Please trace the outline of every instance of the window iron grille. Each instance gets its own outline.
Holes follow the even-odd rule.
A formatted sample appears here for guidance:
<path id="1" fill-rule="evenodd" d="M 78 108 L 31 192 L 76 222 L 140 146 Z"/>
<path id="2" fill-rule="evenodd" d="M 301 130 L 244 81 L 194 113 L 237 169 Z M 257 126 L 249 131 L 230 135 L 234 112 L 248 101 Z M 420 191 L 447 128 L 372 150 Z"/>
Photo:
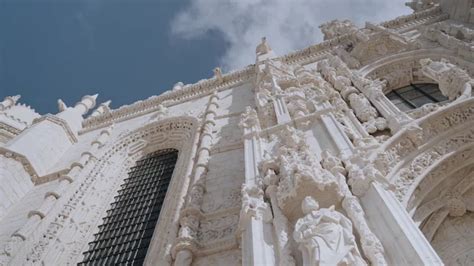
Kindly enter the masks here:
<path id="1" fill-rule="evenodd" d="M 137 161 L 135 166 L 129 172 L 111 206 L 99 227 L 99 232 L 95 234 L 95 240 L 89 243 L 89 249 L 84 254 L 84 260 L 78 265 L 142 265 L 144 261 L 162 206 L 173 172 L 178 156 L 178 151 L 171 149 L 167 149 L 152 153 Z"/>
<path id="2" fill-rule="evenodd" d="M 418 108 L 428 103 L 436 103 L 443 102 L 448 100 L 441 92 L 437 84 L 411 84 L 411 85 L 392 91 L 386 95 L 401 111 L 407 111 Z"/>

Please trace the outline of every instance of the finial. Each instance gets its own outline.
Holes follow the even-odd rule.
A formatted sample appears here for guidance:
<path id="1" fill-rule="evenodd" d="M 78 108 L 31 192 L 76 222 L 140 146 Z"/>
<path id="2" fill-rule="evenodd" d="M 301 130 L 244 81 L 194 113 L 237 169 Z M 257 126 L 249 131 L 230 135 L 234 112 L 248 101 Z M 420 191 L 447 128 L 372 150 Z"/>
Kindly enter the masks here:
<path id="1" fill-rule="evenodd" d="M 214 76 L 220 83 L 223 80 L 221 68 L 220 70 L 220 67 L 216 67 L 215 69 L 214 67 L 213 73 L 214 71 Z"/>
<path id="2" fill-rule="evenodd" d="M 58 106 L 58 110 L 61 112 L 65 111 L 67 108 L 67 106 L 62 99 L 58 99 L 57 102 Z"/>
<path id="3" fill-rule="evenodd" d="M 21 95 L 16 95 L 12 96 L 8 96 L 13 100 L 13 104 L 14 106 L 21 97 Z"/>
<path id="4" fill-rule="evenodd" d="M 180 89 L 182 89 L 184 85 L 183 82 L 178 82 L 173 86 L 172 91 L 182 90 Z"/>
<path id="5" fill-rule="evenodd" d="M 97 109 L 95 110 L 94 111 L 91 115 L 93 117 L 99 116 L 105 113 L 111 112 L 109 106 L 111 102 L 111 100 L 108 100 L 108 101 L 101 103 Z"/>
<path id="6" fill-rule="evenodd" d="M 84 108 L 81 112 L 83 114 L 87 113 L 90 109 L 94 108 L 96 104 L 96 100 L 98 96 L 98 94 L 93 94 L 95 95 L 86 95 L 82 97 L 81 101 L 76 104 L 74 108 L 81 106 Z"/>
<path id="7" fill-rule="evenodd" d="M 272 51 L 271 47 L 268 45 L 266 37 L 262 37 L 261 42 L 257 47 L 256 50 L 257 55 L 260 55 L 268 53 L 268 52 Z"/>
<path id="8" fill-rule="evenodd" d="M 111 100 L 109 100 L 107 101 L 102 103 L 101 105 L 104 106 L 109 107 L 109 106 L 111 102 Z"/>

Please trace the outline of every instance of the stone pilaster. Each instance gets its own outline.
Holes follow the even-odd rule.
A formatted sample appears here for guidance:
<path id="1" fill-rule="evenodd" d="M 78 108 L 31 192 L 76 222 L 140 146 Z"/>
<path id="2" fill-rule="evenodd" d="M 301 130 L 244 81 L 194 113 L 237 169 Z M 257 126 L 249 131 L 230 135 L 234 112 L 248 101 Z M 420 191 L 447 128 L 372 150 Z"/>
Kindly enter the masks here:
<path id="1" fill-rule="evenodd" d="M 215 116 L 217 115 L 218 103 L 219 98 L 216 90 L 210 97 L 204 116 L 200 137 L 200 141 L 197 153 L 197 157 L 194 170 L 194 174 L 191 180 L 190 189 L 185 206 L 181 213 L 180 223 L 180 227 L 176 241 L 172 249 L 172 255 L 174 259 L 174 265 L 179 266 L 190 266 L 193 260 L 193 254 L 198 247 L 197 233 L 202 215 L 201 206 L 206 187 L 205 187 L 211 148 L 213 137 L 213 129 L 215 126 Z"/>
<path id="2" fill-rule="evenodd" d="M 245 179 L 242 189 L 242 207 L 239 226 L 240 230 L 243 265 L 275 265 L 275 256 L 273 246 L 272 227 L 271 223 L 272 216 L 270 206 L 263 200 L 264 192 L 262 188 L 263 183 L 259 173 L 259 165 L 262 159 L 262 146 L 259 134 L 260 126 L 257 114 L 254 109 L 247 107 L 246 112 L 242 115 L 240 125 L 244 132 Z"/>

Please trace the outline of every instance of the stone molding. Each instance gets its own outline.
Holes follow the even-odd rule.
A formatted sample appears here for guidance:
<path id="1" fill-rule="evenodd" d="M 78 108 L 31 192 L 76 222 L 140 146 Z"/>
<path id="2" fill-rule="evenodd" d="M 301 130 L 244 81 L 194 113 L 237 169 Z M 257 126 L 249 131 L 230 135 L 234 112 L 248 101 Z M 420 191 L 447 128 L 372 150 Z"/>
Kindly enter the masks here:
<path id="1" fill-rule="evenodd" d="M 21 132 L 20 130 L 5 123 L 1 122 L 0 123 L 0 132 L 3 132 L 0 134 L 6 134 L 7 137 L 12 138 L 17 135 Z"/>
<path id="2" fill-rule="evenodd" d="M 111 123 L 115 123 L 150 113 L 161 109 L 162 108 L 171 106 L 210 94 L 215 90 L 219 91 L 234 87 L 247 81 L 253 77 L 254 69 L 254 65 L 250 65 L 242 70 L 229 73 L 222 76 L 222 81 L 215 78 L 200 81 L 194 84 L 181 87 L 178 90 L 168 91 L 158 96 L 153 96 L 147 99 L 138 101 L 130 105 L 125 105 L 116 110 L 112 110 L 108 113 L 103 114 L 95 117 L 90 117 L 83 121 L 83 125 L 84 129 L 79 133 L 84 133 L 104 126 Z"/>
<path id="3" fill-rule="evenodd" d="M 27 158 L 23 155 L 3 147 L 0 147 L 0 155 L 2 155 L 7 158 L 10 158 L 17 161 L 21 163 L 26 172 L 31 176 L 32 183 L 36 183 L 38 179 L 38 175 L 37 173 Z"/>
<path id="4" fill-rule="evenodd" d="M 168 91 L 158 96 L 153 96 L 145 100 L 138 101 L 130 105 L 123 106 L 118 109 L 96 116 L 87 118 L 83 123 L 84 129 L 79 133 L 84 133 L 109 124 L 126 120 L 156 111 L 160 103 L 168 107 L 197 97 L 201 97 L 212 92 L 214 90 L 224 90 L 230 87 L 245 82 L 255 76 L 255 65 L 249 65 L 244 69 L 219 76 L 207 80 L 203 80 L 191 85 L 181 86 L 179 90 Z M 317 61 L 332 53 L 332 50 L 338 46 L 349 41 L 357 39 L 354 32 L 350 32 L 308 47 L 298 51 L 293 52 L 278 58 L 276 58 L 288 64 L 292 64 L 296 63 L 305 64 Z M 430 9 L 415 13 L 411 15 L 404 16 L 379 24 L 385 27 L 392 29 L 410 24 L 416 24 L 424 20 L 429 17 L 440 14 L 441 10 L 438 6 Z"/>
<path id="5" fill-rule="evenodd" d="M 158 251 L 149 253 L 159 255 L 161 260 L 165 260 L 166 244 L 172 242 L 171 238 L 175 237 L 172 228 L 176 223 L 178 216 L 178 209 L 181 202 L 178 198 L 183 197 L 186 192 L 186 173 L 190 161 L 193 137 L 198 123 L 195 118 L 187 117 L 171 117 L 166 119 L 150 124 L 119 136 L 112 136 L 114 140 L 105 146 L 95 159 L 91 157 L 95 162 L 84 167 L 80 176 L 76 177 L 78 182 L 73 182 L 73 187 L 58 199 L 59 206 L 52 213 L 45 217 L 37 230 L 40 234 L 36 234 L 20 243 L 14 242 L 20 249 L 15 253 L 12 262 L 22 263 L 27 257 L 32 261 L 48 261 L 44 256 L 56 249 L 63 253 L 61 257 L 66 260 L 61 263 L 77 263 L 89 241 L 93 240 L 93 233 L 96 229 L 104 212 L 107 208 L 111 197 L 115 192 L 121 180 L 127 176 L 127 171 L 140 156 L 157 149 L 173 148 L 178 149 L 180 153 L 165 202 L 159 222 L 149 248 Z M 70 223 L 67 217 L 75 217 L 85 209 L 92 215 L 85 223 L 72 224 L 75 229 L 69 227 Z M 152 138 L 147 146 L 132 154 L 127 152 L 128 147 L 137 141 Z M 78 204 L 87 193 L 106 198 L 101 200 L 102 204 L 97 205 L 90 201 L 85 201 L 83 205 Z M 81 234 L 76 236 L 72 245 L 61 240 L 68 230 L 80 230 Z M 120 171 L 116 173 L 107 174 L 107 178 L 98 176 L 109 171 Z M 48 241 L 44 241 L 41 237 L 42 233 L 48 235 Z M 113 177 L 113 181 L 105 182 Z M 102 191 L 99 195 L 96 191 Z"/>
<path id="6" fill-rule="evenodd" d="M 430 167 L 440 157 L 449 152 L 455 151 L 468 143 L 471 135 L 469 128 L 474 119 L 474 98 L 469 99 L 453 103 L 437 110 L 420 119 L 416 120 L 403 129 L 382 145 L 374 152 L 369 156 L 369 162 L 372 162 L 375 168 L 391 182 L 396 182 L 396 194 L 405 207 L 418 184 L 413 182 L 420 182 L 420 175 L 424 169 Z"/>
<path id="7" fill-rule="evenodd" d="M 41 117 L 40 117 L 33 120 L 33 124 L 36 124 L 46 120 L 58 125 L 63 128 L 67 136 L 71 143 L 72 144 L 77 143 L 77 139 L 76 135 L 71 129 L 66 121 L 62 119 L 50 114 L 47 114 Z"/>
<path id="8" fill-rule="evenodd" d="M 398 17 L 398 18 L 380 23 L 380 25 L 386 28 L 393 29 L 398 29 L 404 26 L 411 24 L 415 24 L 417 20 L 422 20 L 432 16 L 434 16 L 442 14 L 442 12 L 441 7 L 438 5 L 427 9 L 407 15 Z"/>

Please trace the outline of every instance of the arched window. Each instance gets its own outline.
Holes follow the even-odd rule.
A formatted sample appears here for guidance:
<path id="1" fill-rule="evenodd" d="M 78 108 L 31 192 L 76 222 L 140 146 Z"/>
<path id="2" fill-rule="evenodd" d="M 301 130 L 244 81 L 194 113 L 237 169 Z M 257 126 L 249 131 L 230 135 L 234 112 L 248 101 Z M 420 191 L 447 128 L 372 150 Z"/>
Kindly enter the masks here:
<path id="1" fill-rule="evenodd" d="M 418 108 L 428 103 L 437 103 L 442 102 L 448 100 L 441 92 L 437 84 L 411 84 L 411 85 L 392 91 L 386 95 L 401 111 L 407 111 Z"/>
<path id="2" fill-rule="evenodd" d="M 118 264 L 135 265 L 142 265 L 144 261 L 161 209 L 175 166 L 178 156 L 178 151 L 171 149 L 151 153 L 137 161 L 135 166 L 131 168 L 129 175 L 121 186 L 115 199 L 103 220 L 103 224 L 99 226 L 99 231 L 95 236 L 95 240 L 89 243 L 89 250 L 84 253 L 85 257 L 79 265 L 114 265 Z"/>

